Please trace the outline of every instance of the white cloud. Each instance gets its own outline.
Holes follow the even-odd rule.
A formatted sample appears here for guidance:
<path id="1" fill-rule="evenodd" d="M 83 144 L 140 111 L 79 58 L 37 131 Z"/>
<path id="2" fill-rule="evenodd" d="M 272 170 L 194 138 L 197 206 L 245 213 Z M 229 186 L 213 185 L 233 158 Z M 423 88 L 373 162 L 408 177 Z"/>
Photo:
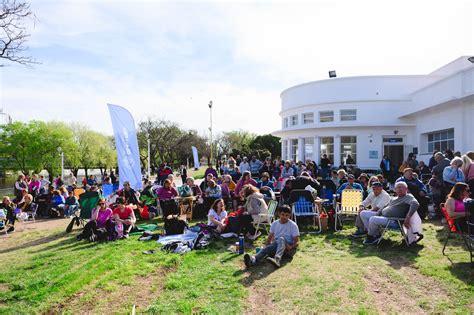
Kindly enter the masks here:
<path id="1" fill-rule="evenodd" d="M 14 119 L 54 119 L 87 123 L 98 130 L 112 134 L 106 103 L 113 103 L 127 107 L 137 120 L 151 114 L 178 122 L 184 127 L 206 132 L 209 122 L 208 101 L 214 100 L 214 127 L 216 131 L 244 129 L 259 133 L 269 132 L 279 128 L 280 92 L 289 86 L 311 80 L 326 79 L 328 70 L 336 69 L 339 76 L 381 74 L 412 74 L 427 73 L 462 55 L 471 54 L 474 50 L 473 3 L 461 0 L 448 2 L 424 1 L 368 1 L 246 2 L 143 2 L 105 1 L 100 2 L 60 1 L 34 2 L 32 6 L 39 19 L 30 42 L 31 48 L 40 49 L 46 54 L 43 64 L 32 70 L 14 66 L 0 69 L 3 77 L 1 103 Z M 66 48 L 79 54 L 78 59 L 48 57 L 48 53 L 58 47 Z"/>

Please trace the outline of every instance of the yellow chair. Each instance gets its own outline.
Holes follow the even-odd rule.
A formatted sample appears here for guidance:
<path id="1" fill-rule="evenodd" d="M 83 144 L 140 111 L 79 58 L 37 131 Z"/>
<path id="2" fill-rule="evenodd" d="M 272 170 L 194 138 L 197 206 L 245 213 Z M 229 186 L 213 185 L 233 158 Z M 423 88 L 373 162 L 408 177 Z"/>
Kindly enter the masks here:
<path id="1" fill-rule="evenodd" d="M 338 221 L 342 225 L 343 221 L 342 216 L 357 216 L 359 213 L 360 207 L 363 197 L 363 193 L 361 190 L 351 189 L 346 189 L 342 191 L 341 198 L 341 202 L 338 202 L 336 206 L 335 220 L 335 231 L 339 231 L 337 229 Z"/>

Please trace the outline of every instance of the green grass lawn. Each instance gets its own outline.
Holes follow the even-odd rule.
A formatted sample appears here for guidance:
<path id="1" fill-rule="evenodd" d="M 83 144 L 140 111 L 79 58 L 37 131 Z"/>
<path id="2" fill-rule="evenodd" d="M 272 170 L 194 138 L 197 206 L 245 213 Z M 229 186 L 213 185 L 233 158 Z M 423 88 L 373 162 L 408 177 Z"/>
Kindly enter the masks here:
<path id="1" fill-rule="evenodd" d="M 206 170 L 206 166 L 202 166 L 197 170 L 196 170 L 192 168 L 191 167 L 189 171 L 188 169 L 188 175 L 189 177 L 193 177 L 195 179 L 200 179 L 204 178 L 205 170 Z"/>
<path id="2" fill-rule="evenodd" d="M 76 242 L 77 230 L 70 234 L 64 234 L 67 220 L 57 220 L 47 229 L 35 228 L 35 224 L 28 225 L 26 231 L 15 232 L 7 237 L 0 235 L 0 258 L 2 265 L 0 276 L 0 314 L 61 312 L 68 313 L 130 313 L 134 304 L 138 313 L 212 313 L 216 314 L 253 313 L 312 313 L 317 312 L 356 313 L 455 313 L 468 314 L 474 312 L 474 269 L 469 264 L 468 253 L 457 239 L 448 248 L 448 256 L 442 256 L 441 251 L 445 231 L 440 224 L 424 223 L 425 238 L 420 245 L 408 249 L 402 245 L 400 236 L 394 233 L 378 247 L 367 248 L 358 240 L 352 240 L 347 237 L 353 230 L 349 224 L 342 233 L 304 234 L 299 250 L 292 261 L 286 261 L 279 270 L 264 262 L 259 266 L 246 270 L 241 257 L 225 250 L 234 240 L 213 242 L 208 249 L 189 253 L 185 255 L 168 254 L 160 251 L 150 255 L 142 254 L 144 250 L 157 248 L 156 242 L 139 242 L 136 237 L 120 241 L 104 243 Z M 264 240 L 263 236 L 255 245 L 260 247 Z M 254 247 L 249 246 L 246 250 L 254 252 Z"/>

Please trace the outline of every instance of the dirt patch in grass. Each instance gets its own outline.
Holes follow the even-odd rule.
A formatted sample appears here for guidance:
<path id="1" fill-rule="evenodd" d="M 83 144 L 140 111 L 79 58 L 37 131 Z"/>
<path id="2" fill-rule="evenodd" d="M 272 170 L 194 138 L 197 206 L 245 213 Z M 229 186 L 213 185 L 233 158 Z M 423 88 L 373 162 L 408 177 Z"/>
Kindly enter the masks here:
<path id="1" fill-rule="evenodd" d="M 98 289 L 87 288 L 75 294 L 65 302 L 50 310 L 46 313 L 51 314 L 62 313 L 66 311 L 75 313 L 86 314 L 96 313 L 107 314 L 119 312 L 126 312 L 131 313 L 133 305 L 135 305 L 135 310 L 140 313 L 145 311 L 149 305 L 153 303 L 163 290 L 163 287 L 167 273 L 173 271 L 169 269 L 162 268 L 157 271 L 143 276 L 136 276 L 130 286 L 118 284 L 111 289 L 102 288 Z"/>
<path id="2" fill-rule="evenodd" d="M 433 301 L 441 301 L 442 298 L 449 298 L 447 293 L 440 283 L 429 277 L 422 275 L 416 268 L 410 267 L 400 267 L 396 273 L 398 276 L 393 277 L 373 266 L 369 266 L 365 278 L 368 293 L 373 297 L 373 305 L 379 313 L 415 313 L 419 314 L 432 312 L 434 307 Z"/>
<path id="3" fill-rule="evenodd" d="M 275 308 L 272 302 L 271 297 L 267 291 L 263 288 L 253 285 L 248 288 L 248 292 L 247 309 L 245 310 L 245 314 L 268 314 L 275 313 Z"/>

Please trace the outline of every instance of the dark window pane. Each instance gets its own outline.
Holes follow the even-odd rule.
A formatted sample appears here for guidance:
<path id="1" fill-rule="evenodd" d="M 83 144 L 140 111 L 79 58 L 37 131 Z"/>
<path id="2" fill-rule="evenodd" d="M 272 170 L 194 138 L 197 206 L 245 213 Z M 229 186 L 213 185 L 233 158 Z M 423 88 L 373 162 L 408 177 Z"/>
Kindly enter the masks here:
<path id="1" fill-rule="evenodd" d="M 429 142 L 433 141 L 434 136 L 432 135 L 434 134 L 429 134 L 428 137 L 428 141 L 431 141 Z"/>

